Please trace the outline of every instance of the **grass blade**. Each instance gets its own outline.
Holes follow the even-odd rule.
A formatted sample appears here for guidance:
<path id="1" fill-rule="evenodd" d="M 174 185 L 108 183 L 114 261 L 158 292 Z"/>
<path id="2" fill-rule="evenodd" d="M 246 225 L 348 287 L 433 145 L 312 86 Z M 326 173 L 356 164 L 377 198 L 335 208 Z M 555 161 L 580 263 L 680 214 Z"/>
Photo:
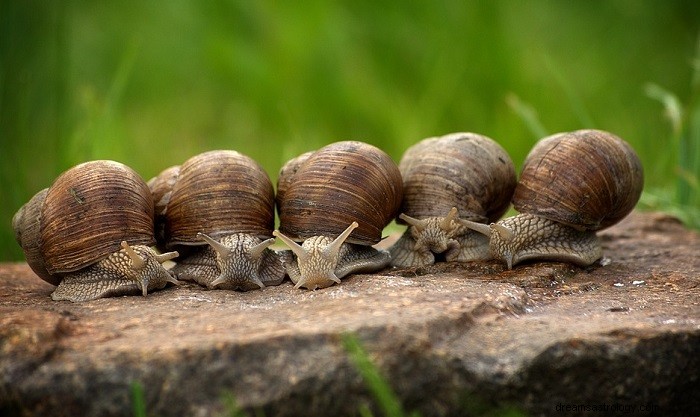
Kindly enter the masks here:
<path id="1" fill-rule="evenodd" d="M 674 138 L 678 138 L 681 133 L 683 122 L 683 114 L 682 105 L 678 97 L 669 91 L 654 83 L 647 83 L 644 88 L 645 92 L 647 96 L 658 101 L 663 105 L 665 114 L 671 123 Z"/>
<path id="2" fill-rule="evenodd" d="M 131 387 L 131 393 L 133 413 L 134 417 L 147 417 L 145 400 L 143 386 L 138 382 L 132 382 Z"/>
<path id="3" fill-rule="evenodd" d="M 370 391 L 375 398 L 384 415 L 388 417 L 397 417 L 406 415 L 399 400 L 387 382 L 381 375 L 356 337 L 350 334 L 343 335 L 343 346 L 349 355 L 350 359 L 360 373 Z"/>
<path id="4" fill-rule="evenodd" d="M 539 139 L 548 136 L 547 129 L 543 126 L 538 117 L 535 108 L 524 102 L 514 93 L 509 93 L 506 98 L 506 102 L 509 106 L 520 118 L 533 135 L 535 139 Z"/>
<path id="5" fill-rule="evenodd" d="M 233 393 L 225 393 L 222 398 L 222 401 L 224 406 L 225 414 L 221 417 L 225 416 L 230 417 L 248 417 L 248 414 L 246 413 L 239 407 L 237 402 Z"/>

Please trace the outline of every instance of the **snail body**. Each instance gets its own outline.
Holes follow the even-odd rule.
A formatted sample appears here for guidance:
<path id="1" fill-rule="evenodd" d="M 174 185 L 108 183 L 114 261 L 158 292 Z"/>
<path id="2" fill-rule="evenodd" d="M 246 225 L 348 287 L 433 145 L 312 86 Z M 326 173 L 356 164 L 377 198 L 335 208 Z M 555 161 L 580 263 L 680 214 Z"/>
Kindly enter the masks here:
<path id="1" fill-rule="evenodd" d="M 630 213 L 639 199 L 643 186 L 643 170 L 640 160 L 629 144 L 620 138 L 608 132 L 597 130 L 581 130 L 572 132 L 556 134 L 542 139 L 535 145 L 526 158 L 513 198 L 513 206 L 520 214 L 486 226 L 472 223 L 463 223 L 489 237 L 492 257 L 505 261 L 509 269 L 514 265 L 525 260 L 536 259 L 568 262 L 582 266 L 590 265 L 602 257 L 602 249 L 596 232 L 617 223 Z"/>
<path id="2" fill-rule="evenodd" d="M 167 260 L 178 256 L 177 252 L 159 254 L 149 247 L 155 242 L 153 224 L 153 202 L 150 191 L 141 177 L 128 167 L 118 162 L 101 160 L 79 164 L 60 175 L 49 188 L 40 191 L 13 216 L 13 224 L 16 240 L 23 249 L 28 264 L 39 277 L 57 287 L 51 296 L 55 300 L 85 301 L 105 297 L 141 293 L 145 296 L 149 290 L 161 289 L 169 282 L 178 283 L 161 264 Z"/>
<path id="3" fill-rule="evenodd" d="M 209 288 L 248 290 L 262 288 L 269 285 L 277 285 L 283 281 L 285 274 L 280 257 L 268 247 L 275 242 L 272 233 L 274 226 L 274 191 L 268 175 L 259 164 L 249 157 L 233 150 L 218 150 L 203 153 L 192 157 L 178 167 L 168 168 L 148 183 L 156 199 L 157 217 L 161 222 L 155 229 L 161 230 L 162 240 L 161 244 L 168 248 L 176 248 L 187 255 L 172 269 L 178 279 L 193 281 Z"/>
<path id="4" fill-rule="evenodd" d="M 497 143 L 488 137 L 472 133 L 454 133 L 439 137 L 427 138 L 407 149 L 398 165 L 403 179 L 404 196 L 397 224 L 408 224 L 408 229 L 390 249 L 394 266 L 413 267 L 433 264 L 437 256 L 449 261 L 467 261 L 489 259 L 489 239 L 463 225 L 460 218 L 478 222 L 492 222 L 500 218 L 508 208 L 517 181 L 513 164 L 507 152 Z"/>
<path id="5" fill-rule="evenodd" d="M 284 252 L 286 271 L 297 288 L 304 287 L 310 289 L 323 288 L 340 282 L 341 278 L 353 273 L 377 271 L 389 265 L 390 257 L 388 252 L 370 247 L 380 241 L 383 228 L 396 216 L 402 197 L 402 184 L 399 169 L 388 155 L 379 149 L 366 143 L 354 141 L 343 141 L 328 145 L 310 154 L 305 154 L 287 163 L 281 170 L 278 182 L 277 206 L 280 218 L 279 230 L 273 233 L 290 247 L 290 251 Z"/>

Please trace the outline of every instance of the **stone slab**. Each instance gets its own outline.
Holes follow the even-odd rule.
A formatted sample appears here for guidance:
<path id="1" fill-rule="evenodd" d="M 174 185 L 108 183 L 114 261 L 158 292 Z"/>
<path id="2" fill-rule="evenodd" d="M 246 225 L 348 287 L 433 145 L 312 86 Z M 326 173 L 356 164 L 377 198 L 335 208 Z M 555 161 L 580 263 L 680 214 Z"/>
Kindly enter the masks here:
<path id="1" fill-rule="evenodd" d="M 418 410 L 423 416 L 470 415 L 507 408 L 528 415 L 587 415 L 598 407 L 610 407 L 606 415 L 628 415 L 631 406 L 638 415 L 684 415 L 700 409 L 700 236 L 670 217 L 656 213 L 635 213 L 616 226 L 601 233 L 605 255 L 603 262 L 586 269 L 552 262 L 522 264 L 509 271 L 497 262 L 439 264 L 424 268 L 386 270 L 380 274 L 351 276 L 336 286 L 317 291 L 295 290 L 290 282 L 247 293 L 205 289 L 188 284 L 147 295 L 103 299 L 78 304 L 51 301 L 52 286 L 43 282 L 23 263 L 0 265 L 0 414 L 55 416 L 133 416 L 130 388 L 135 381 L 143 385 L 149 416 L 223 416 L 226 400 L 232 394 L 243 410 L 271 416 L 357 415 L 363 403 L 381 415 L 342 343 L 344 333 L 354 333 L 408 410 Z"/>

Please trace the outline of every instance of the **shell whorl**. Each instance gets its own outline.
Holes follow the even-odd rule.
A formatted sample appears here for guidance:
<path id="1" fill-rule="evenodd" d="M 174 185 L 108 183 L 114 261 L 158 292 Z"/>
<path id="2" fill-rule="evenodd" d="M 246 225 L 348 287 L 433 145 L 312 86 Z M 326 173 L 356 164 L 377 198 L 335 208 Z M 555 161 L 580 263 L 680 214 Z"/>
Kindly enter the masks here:
<path id="1" fill-rule="evenodd" d="M 48 191 L 47 187 L 33 196 L 31 200 L 22 206 L 14 216 L 12 221 L 17 243 L 22 247 L 25 257 L 27 263 L 31 268 L 41 279 L 54 285 L 58 285 L 61 280 L 60 276 L 49 273 L 46 267 L 41 250 L 41 210 Z"/>
<path id="2" fill-rule="evenodd" d="M 295 174 L 303 164 L 315 151 L 309 151 L 287 161 L 280 169 L 278 173 L 276 196 L 277 201 L 283 200 L 287 189 L 292 182 Z"/>
<path id="3" fill-rule="evenodd" d="M 515 170 L 511 159 L 506 151 L 497 143 L 488 137 L 472 133 L 454 133 L 439 137 L 427 138 L 415 144 L 406 151 L 399 164 L 404 184 L 404 196 L 400 212 L 419 219 L 430 217 L 445 217 L 452 207 L 456 207 L 460 217 L 478 221 L 494 221 L 501 217 L 508 208 L 516 182 Z M 397 223 L 406 223 L 402 220 L 398 219 Z"/>
<path id="4" fill-rule="evenodd" d="M 601 230 L 618 222 L 632 210 L 639 199 L 643 186 L 643 171 L 641 162 L 629 144 L 613 134 L 598 130 L 580 130 L 546 137 L 538 142 L 526 158 L 513 199 L 514 208 L 520 212 L 533 214 L 583 230 Z"/>
<path id="5" fill-rule="evenodd" d="M 214 238 L 237 233 L 245 233 L 265 239 L 271 237 L 274 226 L 274 192 L 272 184 L 267 174 L 261 166 L 251 158 L 238 152 L 230 150 L 219 150 L 206 152 L 192 157 L 182 164 L 165 211 L 166 215 L 165 236 L 169 247 L 180 244 L 185 245 L 199 245 L 206 244 L 197 234 L 204 233 Z"/>
<path id="6" fill-rule="evenodd" d="M 23 247 L 27 261 L 35 272 L 43 279 L 55 285 L 61 281 L 60 274 L 77 271 L 95 263 L 120 250 L 120 242 L 127 241 L 133 245 L 150 245 L 154 243 L 153 230 L 153 203 L 150 191 L 141 177 L 129 167 L 115 161 L 98 160 L 79 164 L 61 174 L 50 187 L 39 192 L 19 210 L 13 219 L 13 225 L 18 242 Z"/>
<path id="7" fill-rule="evenodd" d="M 180 165 L 175 165 L 165 169 L 156 176 L 150 179 L 147 184 L 153 196 L 155 211 L 156 216 L 165 214 L 172 194 L 172 190 L 176 182 L 180 172 Z"/>
<path id="8" fill-rule="evenodd" d="M 172 194 L 172 190 L 178 178 L 181 166 L 177 165 L 165 169 L 155 177 L 150 179 L 147 184 L 152 194 L 154 202 L 154 221 L 155 237 L 161 250 L 165 247 L 166 240 L 165 231 L 167 206 L 170 200 Z"/>
<path id="9" fill-rule="evenodd" d="M 294 240 L 302 241 L 313 236 L 337 236 L 356 220 L 360 226 L 348 237 L 347 242 L 367 245 L 379 242 L 383 228 L 397 215 L 402 196 L 402 180 L 397 166 L 385 152 L 369 144 L 355 141 L 342 141 L 325 146 L 312 154 L 297 167 L 291 178 L 283 178 L 279 181 L 284 184 L 282 198 L 278 196 L 277 203 L 280 216 L 280 231 Z"/>

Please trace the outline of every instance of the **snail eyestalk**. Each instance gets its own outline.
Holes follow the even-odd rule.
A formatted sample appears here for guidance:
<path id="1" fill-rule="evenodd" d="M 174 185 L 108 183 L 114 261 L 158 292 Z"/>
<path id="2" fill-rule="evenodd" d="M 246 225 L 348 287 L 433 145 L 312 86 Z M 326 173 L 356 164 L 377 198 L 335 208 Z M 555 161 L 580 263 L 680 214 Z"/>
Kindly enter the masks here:
<path id="1" fill-rule="evenodd" d="M 290 277 L 295 283 L 295 288 L 305 287 L 311 289 L 328 287 L 334 283 L 341 283 L 335 271 L 338 264 L 340 251 L 345 241 L 355 228 L 359 227 L 358 222 L 354 222 L 333 240 L 325 236 L 316 236 L 306 239 L 301 246 L 278 231 L 273 232 L 274 236 L 278 237 L 289 246 L 297 258 L 298 272 L 290 272 Z"/>
<path id="2" fill-rule="evenodd" d="M 406 213 L 402 213 L 399 215 L 399 219 L 403 220 L 405 222 L 410 226 L 414 227 L 418 232 L 420 232 L 425 229 L 428 225 L 428 221 L 424 219 L 422 220 L 416 219 L 405 214 Z"/>
<path id="3" fill-rule="evenodd" d="M 168 252 L 161 254 L 156 254 L 155 258 L 161 264 L 169 260 L 171 260 L 178 257 L 179 255 L 180 254 L 176 251 L 171 251 L 173 252 Z"/>
<path id="4" fill-rule="evenodd" d="M 266 249 L 273 244 L 274 244 L 275 240 L 274 238 L 270 238 L 254 246 L 249 250 L 249 256 L 253 259 L 258 259 L 264 253 L 265 249 Z"/>
<path id="5" fill-rule="evenodd" d="M 459 220 L 459 216 L 458 211 L 456 207 L 452 207 L 452 208 L 440 223 L 440 227 L 443 231 L 448 232 L 452 230 L 453 229 L 452 225 L 453 221 Z"/>
<path id="6" fill-rule="evenodd" d="M 218 240 L 200 232 L 197 236 L 208 243 L 211 247 L 195 256 L 190 256 L 176 272 L 185 279 L 191 279 L 210 288 L 241 290 L 261 289 L 268 285 L 277 285 L 284 279 L 284 271 L 280 261 L 274 252 L 266 250 L 276 240 L 272 237 L 261 242 L 259 238 L 246 233 L 239 233 L 223 236 Z"/>
<path id="7" fill-rule="evenodd" d="M 205 241 L 217 252 L 220 257 L 225 259 L 231 254 L 231 250 L 216 240 L 205 234 L 200 232 L 198 232 L 196 236 Z"/>
<path id="8" fill-rule="evenodd" d="M 410 224 L 403 236 L 391 247 L 392 265 L 402 267 L 415 267 L 433 264 L 438 259 L 448 261 L 457 261 L 462 262 L 487 259 L 489 256 L 488 239 L 477 233 L 473 233 L 463 222 L 459 217 L 458 208 L 453 206 L 445 216 L 433 216 L 412 222 L 421 224 L 422 228 L 417 228 Z M 482 217 L 469 212 L 473 219 Z"/>
<path id="9" fill-rule="evenodd" d="M 129 257 L 131 261 L 132 269 L 141 269 L 145 266 L 145 262 L 136 252 L 126 241 L 122 241 L 121 246 Z M 145 294 L 145 289 L 144 292 Z"/>
<path id="10" fill-rule="evenodd" d="M 513 231 L 509 228 L 505 226 L 498 223 L 492 223 L 490 227 L 497 232 L 501 239 L 506 242 L 509 242 L 513 240 L 515 235 Z"/>
<path id="11" fill-rule="evenodd" d="M 167 252 L 162 254 L 155 254 L 154 257 L 156 261 L 160 264 L 162 264 L 167 261 L 178 257 L 179 253 L 176 251 Z M 164 275 L 165 280 L 175 285 L 180 285 L 181 282 L 174 278 L 166 269 L 166 273 Z"/>
<path id="12" fill-rule="evenodd" d="M 515 233 L 510 228 L 498 223 L 492 223 L 488 225 L 467 220 L 460 219 L 461 224 L 470 229 L 486 236 L 490 239 L 490 249 L 492 257 L 503 259 L 507 264 L 508 269 L 512 269 L 514 262 L 514 252 L 511 247 L 511 243 L 515 238 Z"/>
<path id="13" fill-rule="evenodd" d="M 324 251 L 329 260 L 335 259 L 337 263 L 337 259 L 341 246 L 355 228 L 359 226 L 357 222 L 353 222 L 350 226 L 343 231 L 331 244 L 326 247 Z"/>
<path id="14" fill-rule="evenodd" d="M 164 288 L 166 281 L 177 285 L 181 283 L 171 276 L 169 272 L 160 265 L 167 260 L 174 258 L 178 256 L 178 252 L 169 252 L 162 254 L 157 254 L 149 248 L 142 246 L 131 247 L 126 241 L 122 241 L 121 246 L 131 262 L 131 269 L 135 273 L 130 273 L 127 271 L 121 272 L 127 277 L 134 280 L 141 291 L 143 296 L 147 296 L 148 289 L 151 282 L 152 277 L 156 283 L 152 287 L 159 288 Z M 143 252 L 141 256 L 136 249 Z"/>
<path id="15" fill-rule="evenodd" d="M 532 214 L 522 213 L 487 226 L 482 224 L 461 220 L 466 227 L 489 236 L 489 246 L 492 258 L 504 261 L 509 269 L 520 262 L 528 260 L 547 260 L 572 263 L 581 266 L 589 266 L 602 256 L 602 251 L 600 243 L 594 231 L 580 231 L 575 228 Z"/>
<path id="16" fill-rule="evenodd" d="M 296 255 L 300 262 L 308 257 L 307 251 L 305 251 L 303 247 L 294 241 L 277 230 L 273 231 L 273 235 L 283 241 L 292 251 Z"/>
<path id="17" fill-rule="evenodd" d="M 472 230 L 482 234 L 490 238 L 492 233 L 492 228 L 488 225 L 467 220 L 463 219 L 459 219 L 460 223 L 466 227 Z"/>

